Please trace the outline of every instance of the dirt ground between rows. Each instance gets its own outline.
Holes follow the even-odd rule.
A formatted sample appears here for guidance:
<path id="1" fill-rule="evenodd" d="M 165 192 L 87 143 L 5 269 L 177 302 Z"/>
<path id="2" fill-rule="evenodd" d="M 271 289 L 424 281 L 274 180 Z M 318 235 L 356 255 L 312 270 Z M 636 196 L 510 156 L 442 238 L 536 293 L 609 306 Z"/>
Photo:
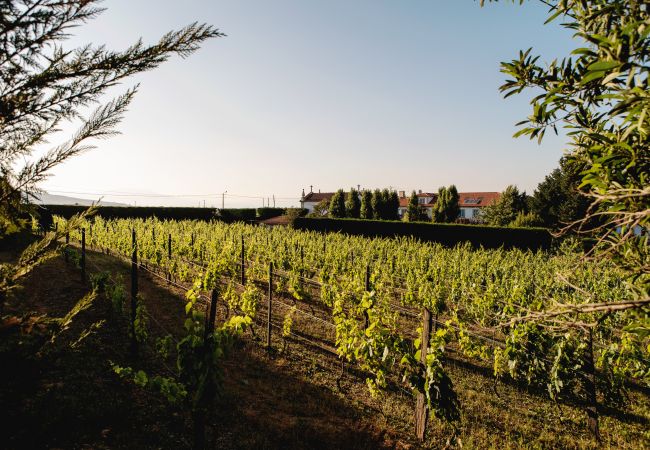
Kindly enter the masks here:
<path id="1" fill-rule="evenodd" d="M 181 448 L 190 446 L 191 425 L 186 412 L 168 405 L 158 396 L 125 383 L 112 373 L 108 361 L 165 374 L 166 368 L 160 364 L 150 348 L 142 348 L 136 361 L 129 357 L 126 317 L 113 317 L 108 299 L 100 297 L 90 309 L 80 314 L 73 325 L 39 358 L 13 365 L 3 378 L 2 400 L 4 413 L 0 419 L 10 431 L 7 448 Z M 225 363 L 224 394 L 217 403 L 209 430 L 209 439 L 213 448 L 408 448 L 410 444 L 403 442 L 389 430 L 379 428 L 370 417 L 375 413 L 369 408 L 355 404 L 337 389 L 335 381 L 331 386 L 321 382 L 330 377 L 325 368 L 307 364 L 290 354 L 268 353 L 247 334 Z M 82 283 L 78 269 L 58 258 L 36 269 L 11 296 L 4 313 L 20 316 L 28 312 L 61 318 L 89 289 L 89 283 Z M 144 297 L 150 317 L 150 340 L 167 332 L 178 338 L 183 334 L 184 302 L 182 292 L 153 277 L 140 274 L 139 291 Z M 96 253 L 88 253 L 88 273 L 103 271 L 122 275 L 126 287 L 130 268 L 114 258 Z M 91 324 L 106 319 L 102 327 L 73 351 L 66 351 L 65 345 Z M 20 360 L 20 355 L 13 355 L 15 363 Z M 350 384 L 358 381 L 350 379 L 343 382 Z"/>

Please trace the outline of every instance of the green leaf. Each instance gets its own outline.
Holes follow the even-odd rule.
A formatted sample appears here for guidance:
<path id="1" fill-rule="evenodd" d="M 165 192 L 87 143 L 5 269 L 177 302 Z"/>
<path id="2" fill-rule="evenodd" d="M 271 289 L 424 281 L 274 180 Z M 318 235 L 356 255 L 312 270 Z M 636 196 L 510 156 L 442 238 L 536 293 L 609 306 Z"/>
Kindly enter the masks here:
<path id="1" fill-rule="evenodd" d="M 599 61 L 594 63 L 588 66 L 588 70 L 591 72 L 592 71 L 606 71 L 617 67 L 620 66 L 620 63 L 616 61 L 607 61 L 601 60 Z"/>
<path id="2" fill-rule="evenodd" d="M 135 384 L 141 387 L 145 387 L 147 383 L 148 379 L 147 375 L 144 371 L 140 370 L 135 374 L 134 380 Z"/>
<path id="3" fill-rule="evenodd" d="M 580 84 L 584 85 L 590 82 L 591 81 L 601 78 L 605 75 L 605 71 L 593 71 L 595 72 L 590 72 L 581 80 Z"/>

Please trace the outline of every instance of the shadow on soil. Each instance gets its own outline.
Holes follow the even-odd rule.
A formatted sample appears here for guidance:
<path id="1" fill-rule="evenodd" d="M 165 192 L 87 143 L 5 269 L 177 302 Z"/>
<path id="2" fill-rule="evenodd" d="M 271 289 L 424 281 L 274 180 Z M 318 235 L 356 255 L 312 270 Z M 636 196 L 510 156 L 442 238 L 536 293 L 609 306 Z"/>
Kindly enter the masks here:
<path id="1" fill-rule="evenodd" d="M 109 301 L 100 296 L 90 309 L 81 313 L 70 328 L 53 343 L 48 343 L 37 327 L 0 329 L 0 405 L 0 421 L 3 425 L 3 448 L 76 448 L 88 446 L 98 448 L 190 448 L 191 425 L 187 411 L 167 404 L 160 396 L 121 381 L 111 371 L 109 361 L 153 372 L 161 368 L 151 351 L 142 348 L 137 359 L 130 358 L 126 317 L 113 314 Z M 384 433 L 363 420 L 360 412 L 329 390 L 282 371 L 281 367 L 250 344 L 242 343 L 225 363 L 225 393 L 217 404 L 208 439 L 212 448 L 345 448 L 374 449 L 390 446 Z M 19 289 L 10 296 L 5 313 L 20 317 L 28 313 L 62 317 L 90 288 L 80 282 L 79 270 L 57 258 L 36 269 Z M 157 319 L 159 327 L 178 337 L 182 334 L 183 302 L 178 295 L 144 278 L 139 283 L 150 313 Z M 128 282 L 128 266 L 94 253 L 94 267 L 114 274 L 122 273 Z M 101 320 L 107 321 L 74 349 L 69 348 L 81 332 Z M 164 335 L 152 326 L 151 339 Z"/>

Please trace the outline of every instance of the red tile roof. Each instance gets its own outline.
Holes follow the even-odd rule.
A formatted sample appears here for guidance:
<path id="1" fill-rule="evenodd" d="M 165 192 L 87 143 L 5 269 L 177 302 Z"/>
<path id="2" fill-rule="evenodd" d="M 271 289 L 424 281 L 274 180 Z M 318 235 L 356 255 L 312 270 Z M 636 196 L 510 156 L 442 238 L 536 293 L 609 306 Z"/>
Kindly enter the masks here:
<path id="1" fill-rule="evenodd" d="M 333 192 L 327 193 L 317 193 L 311 192 L 307 194 L 306 194 L 304 198 L 304 201 L 311 202 L 319 202 L 323 200 L 327 200 L 329 201 L 334 194 Z"/>
<path id="2" fill-rule="evenodd" d="M 489 205 L 496 201 L 500 196 L 500 192 L 464 192 L 459 194 L 459 207 L 476 207 L 481 208 Z M 305 195 L 304 201 L 317 203 L 323 200 L 329 201 L 334 194 L 333 192 L 319 193 L 312 192 Z M 423 207 L 433 207 L 437 199 L 437 193 L 423 193 L 415 194 L 419 197 L 431 197 L 430 203 L 420 204 Z M 407 207 L 410 196 L 400 197 L 399 200 L 400 207 Z"/>
<path id="3" fill-rule="evenodd" d="M 422 207 L 432 207 L 435 205 L 437 198 L 437 194 L 421 194 L 423 195 L 418 194 L 418 197 L 432 197 L 430 201 L 427 203 L 420 203 L 421 208 Z M 400 207 L 408 207 L 409 199 L 410 201 L 410 196 L 408 197 L 402 197 L 399 199 L 400 203 Z"/>
<path id="4" fill-rule="evenodd" d="M 481 208 L 490 205 L 499 198 L 500 193 L 496 192 L 473 192 L 469 193 L 459 193 L 459 207 L 476 207 Z M 430 197 L 432 198 L 429 203 L 419 205 L 426 208 L 434 206 L 437 200 L 437 194 L 431 193 L 423 193 L 421 194 L 417 194 L 418 197 Z M 400 207 L 407 208 L 410 196 L 409 197 L 400 197 Z"/>
<path id="5" fill-rule="evenodd" d="M 500 196 L 500 192 L 473 192 L 469 193 L 459 193 L 459 206 L 462 207 L 479 207 L 479 208 L 487 206 L 495 202 Z"/>

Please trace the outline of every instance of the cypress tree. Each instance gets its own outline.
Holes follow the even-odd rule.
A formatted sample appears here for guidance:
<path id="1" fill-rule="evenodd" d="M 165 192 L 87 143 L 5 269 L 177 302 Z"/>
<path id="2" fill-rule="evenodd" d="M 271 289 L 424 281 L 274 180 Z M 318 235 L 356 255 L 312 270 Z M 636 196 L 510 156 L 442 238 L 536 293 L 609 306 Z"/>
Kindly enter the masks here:
<path id="1" fill-rule="evenodd" d="M 387 206 L 389 212 L 388 217 L 391 220 L 399 220 L 399 197 L 397 191 L 393 190 L 390 194 L 389 200 Z"/>
<path id="2" fill-rule="evenodd" d="M 438 191 L 438 197 L 433 209 L 432 220 L 439 223 L 451 223 L 455 221 L 460 213 L 459 200 L 459 195 L 455 186 L 456 185 L 451 185 L 447 188 L 441 186 Z"/>
<path id="3" fill-rule="evenodd" d="M 346 217 L 345 196 L 343 189 L 339 189 L 332 197 L 330 201 L 329 213 L 330 217 L 339 218 Z"/>
<path id="4" fill-rule="evenodd" d="M 416 192 L 413 190 L 408 203 L 406 215 L 404 220 L 411 222 L 421 220 L 422 213 L 421 209 Z"/>
<path id="5" fill-rule="evenodd" d="M 390 191 L 386 188 L 384 188 L 381 192 L 381 219 L 383 220 L 387 220 L 391 217 L 389 209 L 390 197 Z"/>
<path id="6" fill-rule="evenodd" d="M 438 192 L 437 199 L 432 211 L 432 221 L 439 223 L 443 223 L 445 218 L 444 211 L 445 206 L 447 202 L 447 198 L 448 194 L 446 187 L 439 187 Z"/>
<path id="7" fill-rule="evenodd" d="M 382 195 L 380 190 L 375 189 L 372 194 L 371 204 L 373 216 L 373 219 L 378 220 L 382 219 L 381 213 L 382 209 Z"/>
<path id="8" fill-rule="evenodd" d="M 369 220 L 373 218 L 372 197 L 372 193 L 368 190 L 364 190 L 362 193 L 361 199 L 360 214 L 360 218 Z"/>
<path id="9" fill-rule="evenodd" d="M 446 221 L 450 223 L 454 222 L 460 215 L 459 196 L 457 189 L 455 185 L 450 185 L 447 190 L 448 190 L 448 202 L 446 206 L 445 212 L 446 216 Z"/>
<path id="10" fill-rule="evenodd" d="M 345 203 L 346 217 L 353 218 L 360 218 L 361 201 L 359 198 L 359 192 L 352 188 L 351 188 L 350 192 L 347 193 Z"/>

